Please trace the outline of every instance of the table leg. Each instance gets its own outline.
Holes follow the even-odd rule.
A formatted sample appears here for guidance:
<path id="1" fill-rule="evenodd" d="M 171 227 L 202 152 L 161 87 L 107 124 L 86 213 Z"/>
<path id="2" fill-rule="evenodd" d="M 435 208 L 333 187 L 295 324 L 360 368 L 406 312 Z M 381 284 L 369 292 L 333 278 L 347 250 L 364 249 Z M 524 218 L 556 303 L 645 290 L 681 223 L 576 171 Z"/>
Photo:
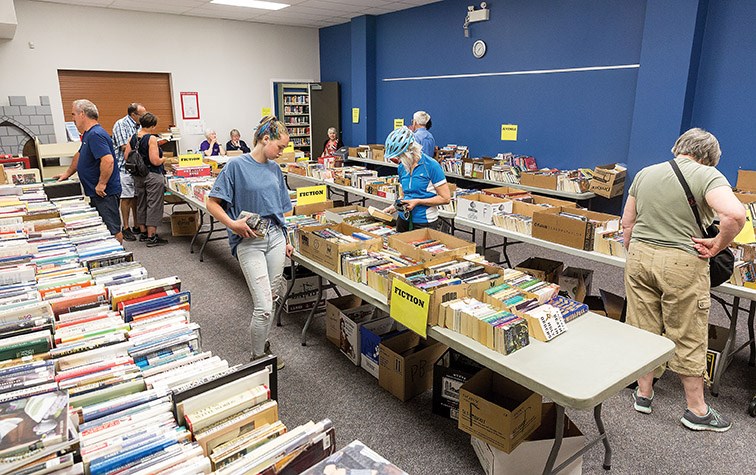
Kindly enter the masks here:
<path id="1" fill-rule="evenodd" d="M 740 297 L 733 297 L 732 311 L 730 315 L 730 324 L 728 337 L 720 357 L 720 363 L 717 367 L 712 379 L 711 393 L 714 397 L 718 396 L 721 377 L 726 369 L 728 358 L 729 360 L 730 350 L 734 342 L 736 333 L 738 315 L 740 308 Z"/>
<path id="2" fill-rule="evenodd" d="M 562 443 L 564 432 L 564 427 L 565 409 L 562 405 L 555 404 L 556 412 L 555 439 L 545 467 L 544 468 L 543 475 L 548 475 L 555 473 L 553 469 Z"/>
<path id="3" fill-rule="evenodd" d="M 200 216 L 200 220 L 199 218 L 200 225 L 197 229 L 191 241 L 190 246 L 190 253 L 193 254 L 194 252 L 193 246 L 201 230 L 204 223 L 204 213 L 201 209 L 199 210 Z"/>
<path id="4" fill-rule="evenodd" d="M 301 345 L 306 347 L 306 335 L 307 331 L 318 308 L 320 302 L 323 296 L 323 279 L 321 275 L 318 275 L 318 292 L 316 300 L 313 307 L 309 313 L 301 334 Z"/>
<path id="5" fill-rule="evenodd" d="M 756 338 L 755 333 L 754 322 L 756 314 L 756 301 L 750 301 L 748 325 L 750 345 L 750 351 L 749 366 L 756 366 Z"/>
<path id="6" fill-rule="evenodd" d="M 508 251 L 507 251 L 509 243 L 507 237 L 503 237 L 502 251 L 504 255 L 504 258 L 506 263 L 509 268 L 513 268 L 511 261 L 508 255 Z"/>
<path id="7" fill-rule="evenodd" d="M 598 404 L 594 409 L 594 416 L 599 433 L 605 449 L 605 454 L 604 458 L 603 467 L 606 471 L 611 469 L 611 460 L 612 452 L 610 444 L 604 426 L 603 422 L 601 418 L 602 404 Z"/>
<path id="8" fill-rule="evenodd" d="M 200 262 L 204 262 L 204 250 L 214 231 L 214 228 L 215 220 L 211 215 L 209 220 L 210 224 L 210 228 L 200 249 Z"/>
<path id="9" fill-rule="evenodd" d="M 290 265 L 291 273 L 291 278 L 287 286 L 287 289 L 276 311 L 275 317 L 277 326 L 282 326 L 281 319 L 281 315 L 283 311 L 284 306 L 290 295 L 295 283 L 296 277 L 296 263 L 292 260 Z"/>

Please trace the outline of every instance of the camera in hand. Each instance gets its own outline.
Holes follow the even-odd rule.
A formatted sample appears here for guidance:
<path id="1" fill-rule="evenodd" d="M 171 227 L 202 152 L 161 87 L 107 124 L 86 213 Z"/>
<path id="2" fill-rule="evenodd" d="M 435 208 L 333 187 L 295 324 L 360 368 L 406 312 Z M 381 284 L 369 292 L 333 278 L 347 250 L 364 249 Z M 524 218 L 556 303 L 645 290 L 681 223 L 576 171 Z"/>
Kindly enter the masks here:
<path id="1" fill-rule="evenodd" d="M 266 236 L 270 225 L 270 219 L 262 217 L 259 214 L 246 211 L 242 211 L 239 216 L 241 218 L 245 218 L 246 222 L 248 226 L 257 236 L 262 237 Z"/>

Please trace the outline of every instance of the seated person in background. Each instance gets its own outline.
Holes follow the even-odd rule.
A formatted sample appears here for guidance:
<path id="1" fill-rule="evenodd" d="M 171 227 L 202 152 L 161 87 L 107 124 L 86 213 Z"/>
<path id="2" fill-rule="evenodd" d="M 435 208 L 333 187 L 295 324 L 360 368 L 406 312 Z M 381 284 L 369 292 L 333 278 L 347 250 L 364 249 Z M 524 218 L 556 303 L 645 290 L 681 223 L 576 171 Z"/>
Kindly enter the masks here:
<path id="1" fill-rule="evenodd" d="M 232 129 L 230 132 L 230 139 L 226 145 L 226 151 L 235 151 L 239 150 L 243 153 L 250 153 L 250 149 L 244 141 L 240 139 L 240 132 L 236 129 Z"/>
<path id="2" fill-rule="evenodd" d="M 217 135 L 214 130 L 208 129 L 205 133 L 206 140 L 201 143 L 200 147 L 200 151 L 204 156 L 225 155 L 225 151 L 221 145 L 217 141 Z"/>
<path id="3" fill-rule="evenodd" d="M 325 141 L 323 153 L 321 155 L 322 157 L 329 156 L 333 156 L 338 149 L 344 146 L 344 145 L 335 127 L 330 127 L 328 130 L 328 139 Z"/>

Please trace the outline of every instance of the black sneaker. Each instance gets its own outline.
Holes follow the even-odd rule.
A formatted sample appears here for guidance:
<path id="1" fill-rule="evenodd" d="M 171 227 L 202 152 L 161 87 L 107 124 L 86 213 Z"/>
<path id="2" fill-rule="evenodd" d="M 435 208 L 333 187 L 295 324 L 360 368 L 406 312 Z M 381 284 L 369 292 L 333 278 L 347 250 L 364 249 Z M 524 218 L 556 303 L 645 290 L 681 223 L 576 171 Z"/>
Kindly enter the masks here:
<path id="1" fill-rule="evenodd" d="M 684 426 L 692 430 L 699 431 L 707 431 L 724 432 L 728 430 L 732 427 L 732 422 L 724 417 L 708 405 L 708 413 L 704 416 L 698 416 L 689 409 L 686 409 L 681 421 Z"/>
<path id="2" fill-rule="evenodd" d="M 129 227 L 124 229 L 122 229 L 122 235 L 124 240 L 127 241 L 136 241 L 136 237 Z"/>
<path id="3" fill-rule="evenodd" d="M 163 245 L 168 243 L 168 241 L 164 239 L 159 237 L 158 234 L 154 234 L 154 235 L 146 240 L 147 246 L 148 247 L 154 247 Z"/>
<path id="4" fill-rule="evenodd" d="M 134 235 L 137 235 L 141 233 L 141 231 L 139 227 L 137 226 L 133 227 L 132 226 L 131 230 Z"/>
<path id="5" fill-rule="evenodd" d="M 148 241 L 149 238 L 147 233 L 145 232 L 140 232 L 139 235 L 139 239 L 138 237 L 139 242 L 144 242 Z"/>
<path id="6" fill-rule="evenodd" d="M 646 414 L 650 414 L 652 411 L 652 407 L 651 407 L 654 396 L 653 390 L 650 398 L 639 396 L 637 388 L 633 393 L 634 409 L 639 412 Z"/>

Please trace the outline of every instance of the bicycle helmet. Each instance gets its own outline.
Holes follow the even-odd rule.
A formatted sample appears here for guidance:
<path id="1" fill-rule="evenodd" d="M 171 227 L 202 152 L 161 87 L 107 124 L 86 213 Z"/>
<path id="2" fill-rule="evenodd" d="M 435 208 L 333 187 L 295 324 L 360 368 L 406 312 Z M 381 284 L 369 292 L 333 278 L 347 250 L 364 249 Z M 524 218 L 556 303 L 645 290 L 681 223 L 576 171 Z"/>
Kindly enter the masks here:
<path id="1" fill-rule="evenodd" d="M 399 156 L 408 150 L 410 146 L 415 140 L 414 135 L 408 127 L 404 126 L 392 131 L 386 138 L 384 155 L 385 159 L 393 159 Z"/>

